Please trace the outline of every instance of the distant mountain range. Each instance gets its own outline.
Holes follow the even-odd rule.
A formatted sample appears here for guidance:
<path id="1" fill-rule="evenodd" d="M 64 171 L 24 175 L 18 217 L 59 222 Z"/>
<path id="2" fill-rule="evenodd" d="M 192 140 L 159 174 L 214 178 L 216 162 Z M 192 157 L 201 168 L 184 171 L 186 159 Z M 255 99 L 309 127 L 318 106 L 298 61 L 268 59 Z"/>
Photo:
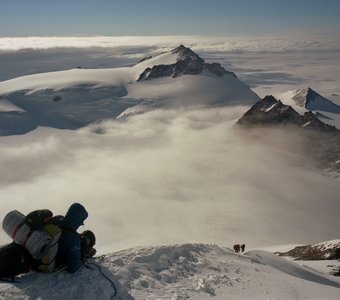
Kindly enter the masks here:
<path id="1" fill-rule="evenodd" d="M 226 70 L 219 63 L 207 63 L 198 55 L 187 47 L 181 45 L 172 50 L 153 57 L 148 57 L 131 67 L 107 69 L 75 69 L 30 75 L 0 82 L 0 135 L 24 134 L 40 126 L 62 129 L 77 129 L 92 123 L 108 119 L 118 119 L 160 108 L 197 107 L 201 108 L 240 105 L 252 107 L 236 123 L 245 127 L 263 127 L 292 126 L 324 133 L 318 142 L 314 142 L 312 148 L 321 166 L 340 173 L 340 151 L 339 132 L 334 125 L 340 128 L 340 107 L 310 88 L 287 92 L 281 95 L 278 100 L 271 96 L 267 96 L 262 100 L 245 84 L 239 80 L 235 74 Z"/>
<path id="2" fill-rule="evenodd" d="M 171 51 L 146 59 L 131 67 L 108 69 L 73 69 L 64 71 L 44 73 L 31 75 L 0 82 L 0 135 L 23 134 L 32 130 L 39 126 L 44 126 L 62 129 L 76 129 L 104 119 L 115 119 L 158 108 L 189 107 L 204 107 L 234 105 L 250 105 L 259 100 L 258 96 L 246 85 L 239 80 L 234 73 L 226 71 L 219 63 L 208 64 L 190 49 L 181 45 Z"/>
<path id="3" fill-rule="evenodd" d="M 313 260 L 336 259 L 340 259 L 340 239 L 315 244 L 298 246 L 288 251 L 284 252 L 277 252 L 275 253 L 281 256 L 291 257 L 297 260 Z"/>

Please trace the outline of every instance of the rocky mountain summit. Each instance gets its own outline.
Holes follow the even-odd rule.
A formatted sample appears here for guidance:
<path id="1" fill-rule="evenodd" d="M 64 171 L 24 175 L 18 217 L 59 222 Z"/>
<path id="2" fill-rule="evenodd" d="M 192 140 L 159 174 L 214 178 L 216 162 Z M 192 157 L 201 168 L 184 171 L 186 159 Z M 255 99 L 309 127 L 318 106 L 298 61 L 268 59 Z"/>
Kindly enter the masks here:
<path id="1" fill-rule="evenodd" d="M 237 124 L 244 126 L 279 126 L 290 125 L 297 126 L 301 128 L 316 130 L 324 132 L 338 132 L 336 127 L 326 124 L 319 119 L 313 112 L 309 111 L 302 115 L 295 111 L 291 106 L 283 104 L 281 101 L 272 96 L 266 96 L 260 101 L 256 103 L 238 120 Z"/>
<path id="2" fill-rule="evenodd" d="M 340 177 L 340 130 L 335 127 L 322 122 L 313 112 L 308 111 L 301 115 L 290 106 L 284 104 L 272 96 L 267 96 L 256 103 L 237 121 L 236 125 L 242 128 L 280 128 L 286 130 L 290 130 L 299 131 L 305 141 L 305 154 L 313 158 L 319 168 L 325 171 L 329 175 L 336 177 Z"/>
<path id="3" fill-rule="evenodd" d="M 177 54 L 178 56 L 176 63 L 167 65 L 162 64 L 153 66 L 145 69 L 140 75 L 138 81 L 148 80 L 163 77 L 171 77 L 175 78 L 181 75 L 196 75 L 206 71 L 216 76 L 221 77 L 225 75 L 229 75 L 235 77 L 236 79 L 236 75 L 232 72 L 227 71 L 218 63 L 206 63 L 205 61 L 189 48 L 181 45 L 176 48 L 172 50 L 172 54 Z"/>

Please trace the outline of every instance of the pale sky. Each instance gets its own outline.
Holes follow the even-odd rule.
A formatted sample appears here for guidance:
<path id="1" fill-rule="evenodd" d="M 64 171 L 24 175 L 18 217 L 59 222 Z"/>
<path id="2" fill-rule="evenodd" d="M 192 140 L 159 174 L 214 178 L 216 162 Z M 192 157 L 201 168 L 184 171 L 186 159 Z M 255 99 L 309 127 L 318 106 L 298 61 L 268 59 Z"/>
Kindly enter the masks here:
<path id="1" fill-rule="evenodd" d="M 46 0 L 13 0 L 0 2 L 0 36 L 39 36 L 62 35 L 68 36 L 81 35 L 111 35 L 115 36 L 134 35 L 186 35 L 221 36 L 233 36 L 297 34 L 313 34 L 339 36 L 340 20 L 340 0 L 287 0 L 283 1 L 269 0 L 149 0 L 62 0 L 55 1 Z"/>

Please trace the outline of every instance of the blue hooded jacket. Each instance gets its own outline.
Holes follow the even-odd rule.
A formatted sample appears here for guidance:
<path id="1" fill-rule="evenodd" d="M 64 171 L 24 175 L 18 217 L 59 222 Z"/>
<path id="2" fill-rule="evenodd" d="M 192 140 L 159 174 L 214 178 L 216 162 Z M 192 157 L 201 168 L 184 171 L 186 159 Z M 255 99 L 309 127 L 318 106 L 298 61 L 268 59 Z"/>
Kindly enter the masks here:
<path id="1" fill-rule="evenodd" d="M 84 220 L 88 217 L 88 213 L 82 205 L 78 203 L 74 203 L 68 210 L 63 221 L 62 227 L 63 231 L 59 240 L 59 245 L 57 257 L 58 263 L 66 264 L 68 272 L 72 273 L 76 272 L 81 266 L 81 243 L 80 238 L 76 230 L 83 224 Z"/>

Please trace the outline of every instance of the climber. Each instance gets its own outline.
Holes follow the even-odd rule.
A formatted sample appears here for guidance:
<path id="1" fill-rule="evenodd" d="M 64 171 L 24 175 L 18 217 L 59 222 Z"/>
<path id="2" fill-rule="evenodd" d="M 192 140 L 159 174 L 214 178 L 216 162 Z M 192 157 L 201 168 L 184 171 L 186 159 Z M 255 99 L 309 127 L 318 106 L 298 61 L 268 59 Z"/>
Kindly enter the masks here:
<path id="1" fill-rule="evenodd" d="M 236 253 L 239 253 L 240 251 L 240 245 L 239 244 L 235 244 L 233 247 L 233 248 Z"/>
<path id="2" fill-rule="evenodd" d="M 241 247 L 241 252 L 244 252 L 245 250 L 245 244 L 243 244 L 239 247 Z"/>
<path id="3" fill-rule="evenodd" d="M 77 233 L 77 229 L 83 224 L 84 220 L 88 217 L 88 213 L 82 205 L 78 203 L 75 203 L 70 206 L 64 218 L 57 225 L 61 227 L 62 231 L 61 236 L 59 240 L 59 247 L 56 259 L 58 265 L 66 265 L 66 270 L 71 273 L 76 272 L 81 267 L 82 263 L 81 236 Z"/>

